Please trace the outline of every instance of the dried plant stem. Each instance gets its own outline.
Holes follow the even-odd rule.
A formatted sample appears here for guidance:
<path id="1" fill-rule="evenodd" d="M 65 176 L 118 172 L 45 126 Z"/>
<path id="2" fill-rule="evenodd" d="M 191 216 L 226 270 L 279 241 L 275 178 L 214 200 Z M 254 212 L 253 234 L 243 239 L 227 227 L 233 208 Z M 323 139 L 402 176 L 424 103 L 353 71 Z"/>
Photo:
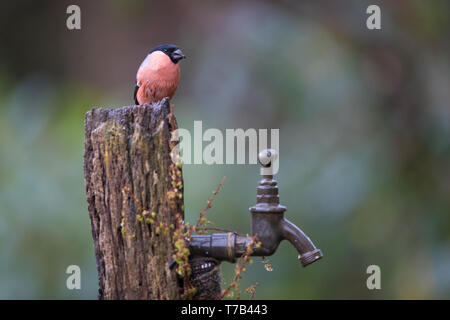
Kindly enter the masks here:
<path id="1" fill-rule="evenodd" d="M 196 228 L 200 228 L 203 225 L 208 222 L 208 221 L 205 216 L 207 210 L 209 210 L 212 206 L 212 202 L 215 198 L 218 193 L 219 193 L 226 178 L 225 176 L 224 176 L 221 181 L 218 185 L 216 189 L 217 190 L 214 190 L 212 195 L 207 201 L 205 208 L 200 211 L 199 216 L 197 222 L 195 226 Z"/>
<path id="2" fill-rule="evenodd" d="M 253 249 L 255 245 L 257 246 L 261 244 L 257 241 L 257 237 L 258 236 L 254 235 L 251 240 L 247 247 L 246 253 L 242 255 L 239 259 L 236 264 L 235 270 L 235 274 L 233 279 L 229 286 L 225 289 L 222 292 L 220 299 L 222 299 L 230 293 L 233 288 L 235 289 L 237 296 L 236 298 L 239 299 L 239 282 L 242 278 L 242 273 L 246 271 L 245 267 L 248 262 L 251 261 L 251 254 L 253 253 Z"/>

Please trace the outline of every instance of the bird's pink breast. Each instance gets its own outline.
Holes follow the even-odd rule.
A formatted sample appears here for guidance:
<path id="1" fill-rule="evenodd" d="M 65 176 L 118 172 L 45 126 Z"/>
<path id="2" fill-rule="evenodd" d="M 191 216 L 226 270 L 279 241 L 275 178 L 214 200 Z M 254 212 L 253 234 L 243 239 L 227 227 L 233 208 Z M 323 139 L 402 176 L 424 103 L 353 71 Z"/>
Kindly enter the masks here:
<path id="1" fill-rule="evenodd" d="M 173 63 L 167 55 L 160 51 L 156 51 L 148 55 L 141 65 L 137 73 L 137 83 L 140 88 L 137 93 L 137 99 L 140 104 L 148 103 L 158 101 L 166 97 L 172 98 L 177 88 L 180 77 L 180 72 L 179 65 Z"/>

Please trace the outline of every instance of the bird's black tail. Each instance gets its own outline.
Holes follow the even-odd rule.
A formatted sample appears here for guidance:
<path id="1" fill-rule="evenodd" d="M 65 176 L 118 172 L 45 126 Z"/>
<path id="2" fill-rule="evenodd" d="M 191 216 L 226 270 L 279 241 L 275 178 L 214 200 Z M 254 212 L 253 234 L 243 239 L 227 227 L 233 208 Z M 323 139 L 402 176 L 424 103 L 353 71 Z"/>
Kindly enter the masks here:
<path id="1" fill-rule="evenodd" d="M 136 84 L 133 97 L 134 99 L 135 104 L 138 105 L 139 105 L 139 103 L 137 99 L 137 93 L 139 88 L 140 87 Z"/>

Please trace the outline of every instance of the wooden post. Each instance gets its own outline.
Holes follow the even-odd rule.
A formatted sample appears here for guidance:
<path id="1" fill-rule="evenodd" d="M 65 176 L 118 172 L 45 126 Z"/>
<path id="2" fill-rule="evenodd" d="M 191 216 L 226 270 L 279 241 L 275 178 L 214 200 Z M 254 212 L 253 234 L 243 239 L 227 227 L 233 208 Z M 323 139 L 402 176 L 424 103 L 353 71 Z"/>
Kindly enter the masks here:
<path id="1" fill-rule="evenodd" d="M 171 133 L 178 128 L 167 98 L 150 105 L 130 106 L 114 109 L 93 109 L 85 115 L 85 139 L 84 174 L 88 206 L 91 222 L 99 280 L 99 299 L 180 299 L 184 284 L 177 276 L 175 268 L 168 267 L 174 252 L 172 231 L 163 233 L 159 225 L 167 226 L 176 225 L 176 214 L 183 216 L 183 197 L 174 205 L 167 193 L 173 189 L 172 179 L 176 166 L 171 159 Z M 218 268 L 210 274 L 194 276 L 204 281 L 193 281 L 198 285 L 196 298 L 209 299 L 217 297 L 220 292 L 220 278 Z"/>

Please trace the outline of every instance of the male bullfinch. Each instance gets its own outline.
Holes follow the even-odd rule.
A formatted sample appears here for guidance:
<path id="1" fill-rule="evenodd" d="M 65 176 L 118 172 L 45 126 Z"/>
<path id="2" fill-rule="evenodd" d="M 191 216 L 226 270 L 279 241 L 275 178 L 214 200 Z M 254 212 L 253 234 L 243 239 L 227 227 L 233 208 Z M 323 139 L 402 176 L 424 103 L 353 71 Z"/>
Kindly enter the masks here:
<path id="1" fill-rule="evenodd" d="M 156 47 L 152 50 L 150 52 L 141 64 L 137 72 L 136 79 L 136 85 L 134 93 L 134 100 L 137 105 L 159 101 L 166 97 L 172 98 L 178 86 L 180 75 L 179 61 L 185 58 L 184 54 L 182 52 L 176 45 L 164 44 Z"/>

